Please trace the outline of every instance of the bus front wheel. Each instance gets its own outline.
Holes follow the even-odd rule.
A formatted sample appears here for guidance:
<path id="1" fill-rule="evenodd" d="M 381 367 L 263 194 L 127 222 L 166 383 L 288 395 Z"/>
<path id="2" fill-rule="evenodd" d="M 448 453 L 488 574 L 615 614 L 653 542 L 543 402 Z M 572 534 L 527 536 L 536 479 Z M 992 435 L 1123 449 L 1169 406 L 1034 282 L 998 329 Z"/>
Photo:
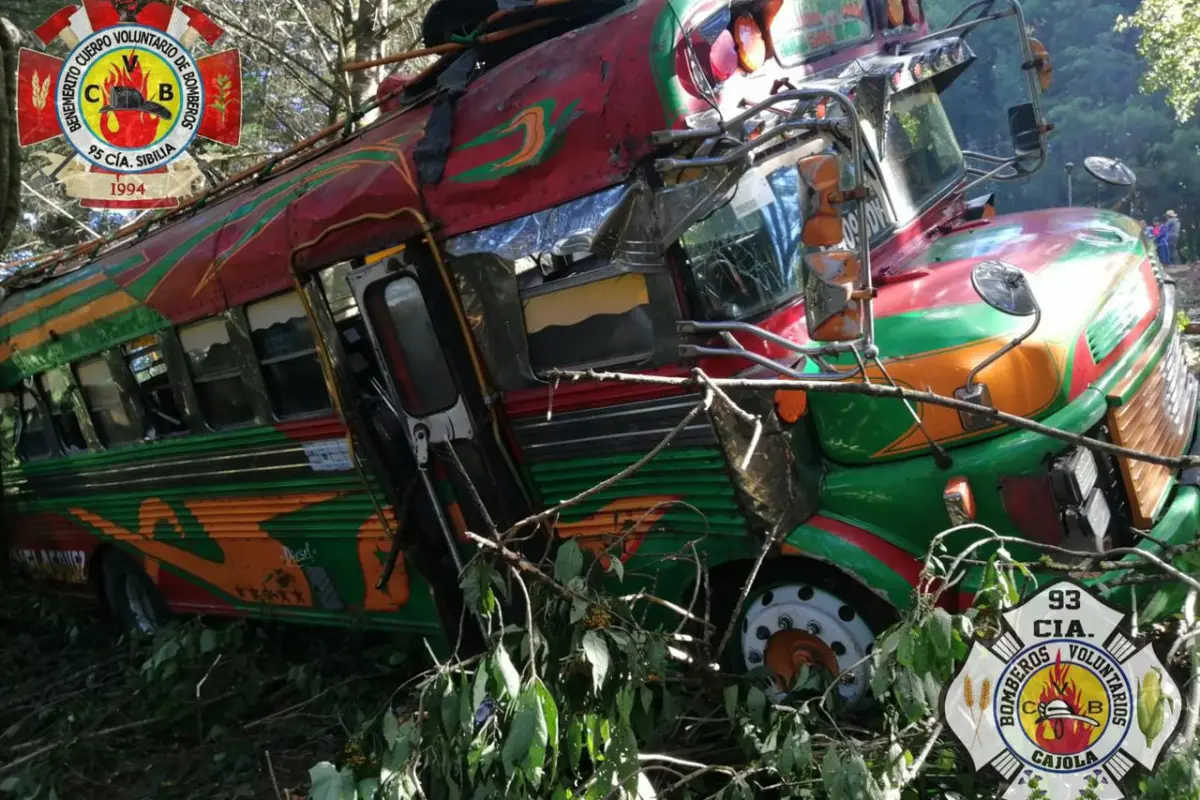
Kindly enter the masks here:
<path id="1" fill-rule="evenodd" d="M 869 696 L 870 660 L 877 636 L 897 619 L 894 608 L 853 579 L 833 567 L 795 559 L 782 559 L 764 563 L 741 609 L 722 658 L 727 667 L 738 673 L 764 668 L 774 676 L 779 697 L 787 693 L 804 666 L 827 673 L 839 685 L 836 690 L 846 708 L 858 707 Z M 727 606 L 714 603 L 715 638 L 723 635 L 746 578 L 745 570 L 732 570 L 713 579 L 713 598 L 727 598 Z"/>

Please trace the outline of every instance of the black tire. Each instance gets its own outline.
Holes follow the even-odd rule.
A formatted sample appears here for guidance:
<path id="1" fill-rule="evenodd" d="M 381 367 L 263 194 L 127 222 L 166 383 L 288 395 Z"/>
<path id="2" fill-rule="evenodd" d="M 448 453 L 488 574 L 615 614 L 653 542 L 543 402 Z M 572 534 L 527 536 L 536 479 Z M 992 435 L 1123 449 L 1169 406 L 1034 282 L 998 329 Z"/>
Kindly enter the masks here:
<path id="1" fill-rule="evenodd" d="M 114 622 L 122 633 L 154 634 L 165 624 L 169 616 L 166 605 L 157 589 L 136 560 L 120 550 L 109 549 L 101 562 L 102 578 L 101 584 L 105 600 Z"/>
<path id="2" fill-rule="evenodd" d="M 746 618 L 758 599 L 765 598 L 767 592 L 780 587 L 800 585 L 819 590 L 834 596 L 861 618 L 876 638 L 899 619 L 899 615 L 894 607 L 857 581 L 834 567 L 796 558 L 780 558 L 764 562 L 740 611 L 743 625 L 747 622 Z M 740 569 L 721 570 L 712 580 L 712 621 L 714 625 L 714 646 L 724 634 L 749 571 L 748 565 Z M 719 656 L 722 667 L 736 674 L 748 672 L 752 665 L 748 665 L 742 649 L 742 625 L 733 630 L 726 648 Z M 872 643 L 863 650 L 864 656 L 874 650 Z"/>

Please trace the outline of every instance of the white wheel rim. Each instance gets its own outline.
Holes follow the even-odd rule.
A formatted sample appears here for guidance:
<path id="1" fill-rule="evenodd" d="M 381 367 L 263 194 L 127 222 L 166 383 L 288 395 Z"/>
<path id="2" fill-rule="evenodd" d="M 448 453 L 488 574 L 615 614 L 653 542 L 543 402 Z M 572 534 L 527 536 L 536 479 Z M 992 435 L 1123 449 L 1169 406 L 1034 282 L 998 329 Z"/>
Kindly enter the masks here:
<path id="1" fill-rule="evenodd" d="M 828 591 L 805 584 L 784 584 L 763 591 L 749 603 L 742 616 L 741 633 L 742 658 L 747 669 L 764 666 L 766 648 L 771 636 L 780 631 L 792 629 L 807 631 L 823 641 L 833 652 L 841 672 L 838 694 L 848 703 L 857 702 L 865 695 L 870 677 L 869 663 L 859 664 L 873 649 L 875 636 L 859 611 Z"/>

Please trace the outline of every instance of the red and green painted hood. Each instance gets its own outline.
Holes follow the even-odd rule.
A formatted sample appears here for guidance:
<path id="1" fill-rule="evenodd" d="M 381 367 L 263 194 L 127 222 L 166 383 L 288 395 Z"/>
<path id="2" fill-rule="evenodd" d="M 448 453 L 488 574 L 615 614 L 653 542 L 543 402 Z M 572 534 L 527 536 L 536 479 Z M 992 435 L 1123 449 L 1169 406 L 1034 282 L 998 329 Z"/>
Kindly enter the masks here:
<path id="1" fill-rule="evenodd" d="M 876 341 L 891 377 L 904 386 L 950 396 L 965 383 L 970 370 L 1031 325 L 1032 318 L 1009 317 L 985 304 L 973 290 L 970 278 L 972 267 L 983 260 L 1000 259 L 1026 270 L 1043 313 L 1037 330 L 1023 344 L 982 371 L 976 379 L 986 384 L 997 409 L 1036 419 L 1054 412 L 1097 383 L 1158 319 L 1162 302 L 1158 281 L 1143 246 L 1138 225 L 1128 217 L 1101 210 L 1072 208 L 1013 214 L 974 224 L 930 242 L 927 247 L 881 273 L 876 308 Z M 810 398 L 818 434 L 829 457 L 843 463 L 863 463 L 926 453 L 929 447 L 905 408 L 894 401 L 825 393 Z M 953 409 L 925 406 L 917 408 L 930 434 L 946 447 L 1001 433 L 1002 427 L 967 433 Z M 884 383 L 883 376 L 875 370 L 871 380 Z"/>

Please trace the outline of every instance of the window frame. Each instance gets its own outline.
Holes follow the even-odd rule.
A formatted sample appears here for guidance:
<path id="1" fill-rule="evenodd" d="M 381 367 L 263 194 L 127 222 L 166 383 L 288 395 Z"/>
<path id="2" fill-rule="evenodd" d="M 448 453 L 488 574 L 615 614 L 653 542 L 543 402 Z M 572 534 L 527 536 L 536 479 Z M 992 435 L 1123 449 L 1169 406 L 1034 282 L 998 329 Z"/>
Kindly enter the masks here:
<path id="1" fill-rule="evenodd" d="M 321 361 L 319 333 L 312 325 L 304 308 L 304 300 L 296 289 L 290 288 L 254 300 L 239 307 L 240 317 L 244 321 L 247 351 L 250 366 L 256 377 L 255 384 L 261 395 L 269 422 L 289 422 L 323 418 L 336 413 L 334 403 Z M 312 346 L 309 350 L 264 358 L 259 355 L 253 336 L 255 329 L 250 321 L 250 311 L 252 307 L 258 306 L 289 295 L 295 296 L 300 306 L 304 319 L 309 323 Z M 321 375 L 321 385 L 326 398 L 326 407 L 294 414 L 282 415 L 277 413 L 264 372 L 263 367 L 307 357 L 313 358 Z"/>
<path id="2" fill-rule="evenodd" d="M 241 430 L 254 426 L 270 424 L 273 420 L 266 397 L 266 390 L 254 359 L 246 320 L 239 307 L 235 307 L 218 314 L 199 318 L 173 326 L 172 331 L 188 388 L 189 395 L 194 402 L 191 413 L 197 432 L 216 433 Z M 183 340 L 184 329 L 215 322 L 221 323 L 237 363 L 236 367 L 219 375 L 209 375 L 198 380 Z M 246 388 L 246 398 L 251 410 L 250 419 L 230 425 L 215 426 L 210 422 L 201 402 L 197 385 L 230 378 L 239 377 Z"/>
<path id="3" fill-rule="evenodd" d="M 180 375 L 168 352 L 165 331 L 157 331 L 142 337 L 136 337 L 121 344 L 116 350 L 119 354 L 127 374 L 141 413 L 143 437 L 147 437 L 150 413 L 142 396 L 142 385 L 138 381 L 130 361 L 131 355 L 127 349 L 140 339 L 151 338 L 154 342 L 146 347 L 157 349 L 161 358 L 161 362 L 166 368 L 166 375 L 171 393 L 182 418 L 184 429 L 157 436 L 153 441 L 172 439 L 187 435 L 192 432 L 185 406 L 185 399 L 181 384 L 190 382 Z"/>
<path id="4" fill-rule="evenodd" d="M 116 450 L 146 442 L 144 415 L 140 397 L 135 389 L 131 389 L 130 384 L 135 383 L 124 359 L 123 346 L 120 345 L 71 363 L 70 367 L 75 381 L 79 387 L 81 395 L 80 399 L 97 438 L 97 446 L 104 451 Z M 137 434 L 136 438 L 115 443 L 105 440 L 96 421 L 96 411 L 89 402 L 87 391 L 88 384 L 84 383 L 80 377 L 80 368 L 95 362 L 100 362 L 104 364 L 111 380 L 115 384 L 120 405 Z"/>
<path id="5" fill-rule="evenodd" d="M 58 454 L 65 457 L 70 457 L 84 453 L 99 451 L 104 449 L 95 428 L 90 412 L 87 408 L 82 389 L 75 372 L 73 364 L 62 364 L 43 371 L 33 378 L 52 420 L 54 415 L 50 397 L 44 381 L 51 372 L 58 371 L 65 377 L 69 396 L 69 412 L 74 415 L 86 444 L 82 452 L 67 452 L 65 443 L 60 436 L 56 426 L 52 426 L 54 434 L 57 440 Z"/>

